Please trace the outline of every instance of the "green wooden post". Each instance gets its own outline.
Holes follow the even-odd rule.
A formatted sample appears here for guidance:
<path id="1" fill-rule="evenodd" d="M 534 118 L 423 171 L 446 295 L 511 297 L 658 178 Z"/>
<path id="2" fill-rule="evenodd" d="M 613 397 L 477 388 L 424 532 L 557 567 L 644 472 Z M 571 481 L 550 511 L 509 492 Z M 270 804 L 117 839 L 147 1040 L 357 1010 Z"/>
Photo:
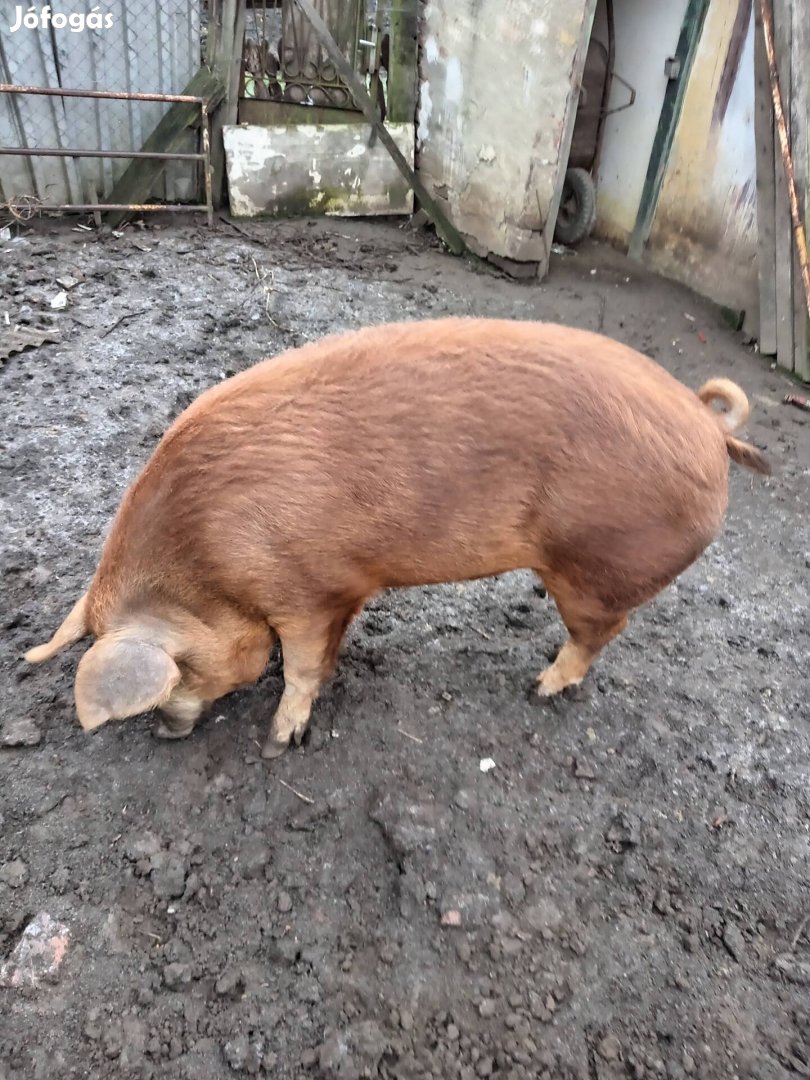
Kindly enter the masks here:
<path id="1" fill-rule="evenodd" d="M 657 129 L 649 161 L 636 220 L 629 246 L 629 255 L 633 258 L 640 259 L 650 233 L 683 104 L 689 78 L 709 5 L 709 0 L 688 0 L 675 57 L 681 62 L 678 77 L 670 80 L 667 86 Z"/>
<path id="2" fill-rule="evenodd" d="M 418 23 L 417 0 L 400 0 L 392 11 L 389 38 L 388 106 L 388 118 L 391 123 L 404 122 L 409 123 L 414 121 L 417 107 L 418 59 Z"/>

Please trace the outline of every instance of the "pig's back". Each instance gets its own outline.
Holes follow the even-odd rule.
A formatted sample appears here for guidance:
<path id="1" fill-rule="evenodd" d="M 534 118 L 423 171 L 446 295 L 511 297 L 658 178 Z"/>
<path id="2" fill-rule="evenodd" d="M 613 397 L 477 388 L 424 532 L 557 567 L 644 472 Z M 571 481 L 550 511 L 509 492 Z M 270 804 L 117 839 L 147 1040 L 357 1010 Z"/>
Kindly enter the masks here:
<path id="1" fill-rule="evenodd" d="M 170 428 L 121 510 L 129 533 L 139 535 L 143 552 L 162 547 L 195 564 L 195 572 L 227 578 L 227 587 L 255 589 L 284 563 L 308 580 L 335 580 L 338 591 L 352 591 L 351 577 L 374 579 L 375 587 L 479 576 L 543 562 L 539 552 L 620 521 L 630 532 L 654 524 L 710 518 L 715 529 L 725 508 L 727 458 L 720 426 L 694 394 L 641 354 L 597 335 L 552 325 L 489 320 L 443 320 L 372 328 L 325 340 L 258 365 L 201 396 Z"/>

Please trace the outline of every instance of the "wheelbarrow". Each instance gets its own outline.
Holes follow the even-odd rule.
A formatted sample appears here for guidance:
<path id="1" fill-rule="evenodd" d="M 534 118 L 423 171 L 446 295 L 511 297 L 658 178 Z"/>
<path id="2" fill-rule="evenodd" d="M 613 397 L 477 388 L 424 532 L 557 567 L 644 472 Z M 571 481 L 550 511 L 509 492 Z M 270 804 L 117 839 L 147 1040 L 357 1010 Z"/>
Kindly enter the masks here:
<path id="1" fill-rule="evenodd" d="M 606 0 L 608 32 L 608 47 L 592 39 L 589 44 L 578 102 L 571 145 L 554 235 L 556 242 L 570 246 L 575 245 L 590 235 L 596 220 L 596 178 L 607 116 L 631 107 L 635 103 L 636 91 L 613 68 L 615 49 L 615 37 L 613 13 L 613 0 Z M 612 109 L 607 108 L 614 79 L 626 87 L 630 94 L 629 102 Z"/>

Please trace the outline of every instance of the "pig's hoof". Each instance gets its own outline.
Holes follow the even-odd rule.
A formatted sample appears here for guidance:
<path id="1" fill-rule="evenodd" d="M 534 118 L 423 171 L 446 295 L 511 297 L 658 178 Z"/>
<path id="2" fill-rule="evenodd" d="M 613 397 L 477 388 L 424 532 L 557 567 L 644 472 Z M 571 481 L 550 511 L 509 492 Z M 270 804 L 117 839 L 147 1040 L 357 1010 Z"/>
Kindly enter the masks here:
<path id="1" fill-rule="evenodd" d="M 262 758 L 266 760 L 273 760 L 283 755 L 287 750 L 290 742 L 286 739 L 277 740 L 274 736 L 270 735 L 266 740 L 262 749 L 261 754 Z"/>
<path id="2" fill-rule="evenodd" d="M 537 695 L 542 698 L 550 698 L 559 694 L 569 686 L 578 686 L 581 680 L 566 680 L 550 667 L 537 677 Z"/>

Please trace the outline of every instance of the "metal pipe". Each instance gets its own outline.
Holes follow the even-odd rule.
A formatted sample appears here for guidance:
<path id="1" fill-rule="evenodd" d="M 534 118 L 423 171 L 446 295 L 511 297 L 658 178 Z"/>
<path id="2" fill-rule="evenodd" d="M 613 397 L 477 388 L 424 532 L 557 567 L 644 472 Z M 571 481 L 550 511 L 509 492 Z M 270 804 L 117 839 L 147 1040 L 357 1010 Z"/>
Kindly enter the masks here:
<path id="1" fill-rule="evenodd" d="M 169 103 L 186 103 L 199 105 L 201 111 L 202 153 L 88 150 L 65 148 L 0 147 L 0 155 L 14 155 L 26 157 L 145 159 L 164 161 L 199 161 L 203 162 L 206 204 L 109 204 L 97 203 L 69 204 L 43 204 L 34 199 L 27 203 L 33 212 L 90 211 L 97 214 L 101 211 L 158 212 L 206 212 L 209 227 L 213 227 L 213 208 L 210 154 L 210 119 L 205 99 L 196 96 L 80 90 L 28 86 L 0 83 L 0 93 L 23 94 L 57 97 L 93 98 L 107 100 L 145 101 Z M 11 198 L 6 204 L 14 215 L 14 207 L 18 200 Z"/>
<path id="2" fill-rule="evenodd" d="M 203 101 L 201 108 L 201 135 L 203 150 L 203 161 L 204 183 L 207 211 L 207 220 L 209 228 L 213 227 L 213 201 L 212 168 L 210 161 L 210 119 L 206 105 Z"/>
<path id="3" fill-rule="evenodd" d="M 204 99 L 198 96 L 176 95 L 142 93 L 68 89 L 0 83 L 0 93 L 19 94 L 64 97 L 96 98 L 113 100 L 146 101 L 174 103 L 187 103 L 204 104 Z"/>
<path id="4" fill-rule="evenodd" d="M 178 212 L 199 212 L 208 210 L 208 206 L 204 204 L 114 204 L 97 203 L 77 204 L 43 204 L 37 203 L 35 208 L 37 212 L 78 211 L 116 211 L 149 212 L 153 211 Z M 9 204 L 13 206 L 14 200 Z"/>
<path id="5" fill-rule="evenodd" d="M 133 159 L 177 160 L 200 161 L 206 156 L 202 153 L 182 153 L 160 152 L 130 151 L 113 151 L 66 148 L 57 148 L 39 149 L 27 147 L 6 147 L 0 146 L 0 155 L 11 155 L 33 157 L 75 157 L 98 158 Z"/>
<path id="6" fill-rule="evenodd" d="M 607 62 L 606 78 L 602 98 L 595 142 L 596 142 L 594 157 L 591 168 L 592 177 L 597 181 L 603 145 L 605 125 L 608 113 L 609 101 L 613 83 L 613 68 L 615 61 L 615 28 L 613 0 L 606 0 L 607 31 L 608 35 Z"/>

